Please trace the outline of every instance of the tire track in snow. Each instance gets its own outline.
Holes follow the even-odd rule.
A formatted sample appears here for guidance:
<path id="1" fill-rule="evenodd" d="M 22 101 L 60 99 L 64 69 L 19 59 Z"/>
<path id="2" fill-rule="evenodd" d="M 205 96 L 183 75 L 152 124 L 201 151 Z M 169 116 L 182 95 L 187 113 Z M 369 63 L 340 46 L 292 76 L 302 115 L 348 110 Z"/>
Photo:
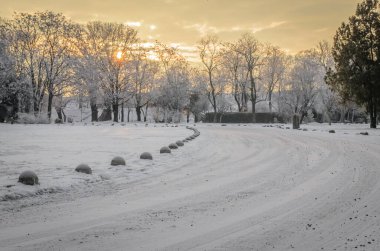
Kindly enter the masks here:
<path id="1" fill-rule="evenodd" d="M 288 250 L 314 250 L 350 249 L 367 241 L 367 250 L 376 250 L 379 246 L 379 240 L 368 242 L 375 233 L 379 236 L 379 222 L 375 218 L 379 211 L 380 192 L 378 162 L 380 149 L 378 145 L 370 145 L 373 149 L 367 152 L 358 152 L 357 142 L 350 140 L 341 140 L 318 133 L 309 133 L 252 127 L 242 128 L 225 128 L 203 127 L 201 136 L 181 150 L 184 156 L 175 156 L 181 164 L 168 166 L 168 170 L 126 185 L 113 197 L 98 198 L 104 205 L 90 198 L 86 207 L 86 201 L 72 202 L 57 209 L 62 215 L 78 213 L 78 222 L 66 222 L 48 229 L 42 225 L 27 237 L 20 235 L 12 239 L 2 239 L 1 244 L 7 247 L 18 245 L 24 249 L 76 249 L 89 250 L 93 249 L 164 250 L 192 249 L 199 250 Z M 103 209 L 92 210 L 90 205 L 102 205 Z M 88 214 L 80 213 L 83 209 L 91 210 Z M 47 221 L 53 222 L 54 212 Z M 360 211 L 360 217 L 354 222 L 355 217 Z M 127 206 L 122 205 L 123 200 L 127 202 Z M 371 216 L 371 220 L 361 220 Z M 361 148 L 369 147 L 366 143 Z"/>

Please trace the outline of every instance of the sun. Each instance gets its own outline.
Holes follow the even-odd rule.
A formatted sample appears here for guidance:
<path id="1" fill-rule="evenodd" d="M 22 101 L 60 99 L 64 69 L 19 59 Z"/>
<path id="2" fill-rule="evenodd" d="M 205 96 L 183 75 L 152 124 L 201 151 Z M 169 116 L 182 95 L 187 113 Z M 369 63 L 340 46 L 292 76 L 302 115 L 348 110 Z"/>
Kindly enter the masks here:
<path id="1" fill-rule="evenodd" d="M 116 55 L 117 60 L 118 59 L 121 59 L 122 57 L 122 52 L 120 51 L 118 51 Z"/>

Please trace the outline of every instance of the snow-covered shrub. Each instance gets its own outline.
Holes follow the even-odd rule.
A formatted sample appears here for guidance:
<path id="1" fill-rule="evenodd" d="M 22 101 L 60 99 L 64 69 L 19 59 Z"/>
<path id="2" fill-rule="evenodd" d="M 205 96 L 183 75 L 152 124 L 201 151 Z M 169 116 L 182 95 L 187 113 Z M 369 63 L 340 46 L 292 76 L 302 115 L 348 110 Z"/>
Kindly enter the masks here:
<path id="1" fill-rule="evenodd" d="M 74 122 L 72 117 L 68 117 L 67 120 L 68 123 L 73 123 Z"/>
<path id="2" fill-rule="evenodd" d="M 171 143 L 170 145 L 169 143 L 169 148 L 172 149 L 178 149 L 178 145 L 175 143 Z"/>
<path id="3" fill-rule="evenodd" d="M 160 153 L 171 153 L 171 149 L 170 151 L 169 147 L 165 146 L 160 149 Z"/>
<path id="4" fill-rule="evenodd" d="M 117 156 L 113 158 L 111 162 L 111 165 L 115 166 L 120 165 L 126 165 L 126 163 L 124 159 L 125 158 L 119 157 L 121 156 Z"/>
<path id="5" fill-rule="evenodd" d="M 34 116 L 33 114 L 23 113 L 18 113 L 18 116 L 17 123 L 26 124 L 49 124 L 50 122 L 47 116 L 42 115 Z"/>
<path id="6" fill-rule="evenodd" d="M 92 171 L 90 167 L 86 164 L 82 164 L 78 165 L 75 169 L 75 171 L 87 174 L 92 174 Z"/>
<path id="7" fill-rule="evenodd" d="M 152 153 L 147 152 L 143 152 L 140 156 L 140 159 L 145 159 L 152 160 L 153 158 L 151 154 Z"/>
<path id="8" fill-rule="evenodd" d="M 329 133 L 335 133 L 335 130 L 329 130 Z"/>
<path id="9" fill-rule="evenodd" d="M 177 141 L 176 140 L 176 145 L 179 146 L 184 146 L 184 145 L 183 141 L 179 141 L 181 140 Z"/>
<path id="10" fill-rule="evenodd" d="M 37 175 L 32 171 L 28 170 L 26 171 L 25 171 L 20 174 L 18 182 L 20 182 L 26 185 L 32 185 L 39 184 Z"/>

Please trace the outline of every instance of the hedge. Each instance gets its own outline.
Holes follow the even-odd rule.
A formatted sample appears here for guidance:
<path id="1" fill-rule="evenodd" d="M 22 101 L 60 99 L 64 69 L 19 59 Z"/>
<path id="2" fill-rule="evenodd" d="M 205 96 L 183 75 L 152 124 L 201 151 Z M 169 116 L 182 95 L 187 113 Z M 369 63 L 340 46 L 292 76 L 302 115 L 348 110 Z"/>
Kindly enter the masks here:
<path id="1" fill-rule="evenodd" d="M 255 113 L 254 117 L 253 114 L 248 112 L 236 112 L 234 113 L 228 113 L 220 114 L 222 113 L 217 113 L 217 122 L 220 123 L 273 123 L 277 121 L 278 122 L 283 122 L 283 119 L 276 113 Z M 214 119 L 214 113 L 206 113 L 203 122 L 210 123 L 212 123 Z"/>

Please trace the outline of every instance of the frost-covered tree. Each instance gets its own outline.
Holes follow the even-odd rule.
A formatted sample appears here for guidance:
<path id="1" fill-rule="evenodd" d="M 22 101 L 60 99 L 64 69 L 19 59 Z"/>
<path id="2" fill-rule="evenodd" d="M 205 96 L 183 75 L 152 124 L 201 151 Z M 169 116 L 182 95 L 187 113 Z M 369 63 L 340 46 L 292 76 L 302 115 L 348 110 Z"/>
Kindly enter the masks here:
<path id="1" fill-rule="evenodd" d="M 176 48 L 169 47 L 162 44 L 156 44 L 156 51 L 160 63 L 161 73 L 159 80 L 159 95 L 156 100 L 156 104 L 162 107 L 164 114 L 164 120 L 168 122 L 168 120 L 176 122 L 180 121 L 182 113 L 186 107 L 190 93 L 189 94 L 191 80 L 190 79 L 190 68 L 188 63 L 183 56 L 179 54 Z"/>
<path id="2" fill-rule="evenodd" d="M 239 54 L 244 58 L 244 66 L 247 72 L 248 79 L 249 83 L 249 97 L 252 104 L 252 113 L 255 114 L 256 103 L 262 101 L 258 98 L 259 90 L 257 80 L 259 72 L 259 67 L 261 66 L 263 57 L 262 52 L 262 44 L 250 33 L 246 33 L 241 36 L 242 37 L 238 40 L 236 49 Z"/>
<path id="3" fill-rule="evenodd" d="M 128 74 L 126 65 L 128 62 L 128 54 L 133 45 L 137 43 L 137 31 L 129 27 L 122 24 L 98 22 L 91 22 L 86 25 L 86 36 L 87 40 L 91 45 L 91 51 L 89 51 L 99 71 L 100 77 L 100 84 L 101 88 L 104 93 L 104 98 L 105 108 L 100 118 L 106 120 L 111 118 L 111 110 L 113 113 L 113 120 L 118 123 L 119 119 L 119 106 L 127 87 L 127 82 Z"/>
<path id="4" fill-rule="evenodd" d="M 273 105 L 272 100 L 273 93 L 276 88 L 279 88 L 279 85 L 284 81 L 286 73 L 286 69 L 288 58 L 285 53 L 278 47 L 269 45 L 266 49 L 266 54 L 263 60 L 263 65 L 261 68 L 261 73 L 260 73 L 263 85 L 267 94 L 267 98 L 269 106 L 269 111 L 272 112 Z"/>
<path id="5" fill-rule="evenodd" d="M 72 61 L 72 67 L 75 74 L 74 82 L 73 86 L 76 91 L 76 96 L 87 96 L 89 100 L 90 104 L 91 114 L 91 121 L 98 121 L 98 105 L 101 98 L 103 92 L 101 88 L 101 69 L 98 64 L 99 60 L 97 53 L 97 40 L 94 38 L 85 25 L 77 25 L 73 43 L 75 47 L 76 51 L 76 55 Z"/>
<path id="6" fill-rule="evenodd" d="M 208 89 L 208 98 L 213 109 L 214 113 L 214 117 L 213 122 L 217 122 L 217 97 L 223 93 L 224 83 L 220 81 L 220 76 L 218 75 L 222 72 L 220 68 L 221 60 L 221 44 L 218 37 L 215 35 L 208 35 L 200 40 L 197 46 L 203 68 L 207 75 Z"/>
<path id="7" fill-rule="evenodd" d="M 331 124 L 333 114 L 338 108 L 340 102 L 340 98 L 337 92 L 333 91 L 331 87 L 327 85 L 324 76 L 324 80 L 322 81 L 319 95 L 322 107 L 322 111 L 327 117 L 329 124 Z M 332 56 L 331 47 L 327 41 L 320 41 L 314 51 L 316 56 L 321 67 L 321 74 L 326 75 L 328 71 L 335 69 L 334 61 Z"/>
<path id="8" fill-rule="evenodd" d="M 154 87 L 156 79 L 156 75 L 158 71 L 158 67 L 157 63 L 149 58 L 149 50 L 140 45 L 135 45 L 133 49 L 130 52 L 129 61 L 127 65 L 128 72 L 128 76 L 127 81 L 129 84 L 127 91 L 132 98 L 136 112 L 138 121 L 141 121 L 141 114 L 144 113 L 144 122 L 146 120 L 149 104 L 153 100 L 152 91 Z M 143 109 L 145 106 L 145 112 Z"/>
<path id="9" fill-rule="evenodd" d="M 33 109 L 36 114 L 41 110 L 41 103 L 46 93 L 48 96 L 48 103 L 47 107 L 49 119 L 50 118 L 52 109 L 54 96 L 62 92 L 65 86 L 72 74 L 70 70 L 71 42 L 73 35 L 73 23 L 61 14 L 47 11 L 45 12 L 37 12 L 32 14 L 24 13 L 19 13 L 14 15 L 13 19 L 6 22 L 4 26 L 7 34 L 6 38 L 10 46 L 10 50 L 17 62 L 16 63 L 18 69 L 29 83 L 33 99 Z"/>
<path id="10" fill-rule="evenodd" d="M 7 106 L 13 111 L 7 116 L 15 118 L 17 111 L 25 112 L 29 108 L 29 104 L 25 104 L 25 100 L 27 100 L 28 96 L 28 86 L 24 78 L 17 69 L 16 60 L 14 59 L 9 51 L 10 46 L 7 44 L 7 40 L 3 39 L 6 35 L 3 29 L 0 28 L 0 93 L 0 105 L 3 105 L 4 110 Z M 1 25 L 1 19 L 0 22 Z"/>
<path id="11" fill-rule="evenodd" d="M 207 90 L 208 86 L 207 81 L 207 76 L 198 69 L 196 68 L 192 68 L 190 74 L 191 83 L 189 93 L 189 98 L 187 106 L 186 104 L 187 118 L 187 122 L 189 122 L 189 117 L 191 112 L 193 114 L 195 123 L 199 121 L 204 113 L 208 111 L 209 107 L 209 101 L 207 95 Z"/>
<path id="12" fill-rule="evenodd" d="M 281 99 L 284 105 L 286 105 L 290 112 L 300 116 L 300 124 L 313 106 L 320 89 L 320 87 L 324 77 L 322 67 L 321 67 L 315 54 L 311 51 L 305 51 L 296 55 L 291 69 L 286 84 L 282 85 L 282 90 Z"/>
<path id="13" fill-rule="evenodd" d="M 226 73 L 228 84 L 229 82 L 229 89 L 230 89 L 238 108 L 238 112 L 247 111 L 248 95 L 247 91 L 248 77 L 247 71 L 245 70 L 244 57 L 237 50 L 237 44 L 233 43 L 227 43 L 223 49 L 223 61 L 222 66 Z"/>
<path id="14" fill-rule="evenodd" d="M 29 85 L 32 96 L 31 106 L 35 114 L 38 114 L 41 107 L 41 103 L 45 94 L 46 87 L 45 83 L 45 71 L 43 67 L 45 60 L 44 50 L 41 50 L 43 42 L 42 34 L 39 27 L 39 19 L 37 14 L 18 13 L 14 15 L 13 19 L 6 22 L 3 27 L 6 34 L 3 38 L 7 40 L 8 45 L 10 46 L 9 50 L 13 54 L 14 58 L 17 62 L 16 64 L 20 67 L 20 71 L 24 73 Z"/>
<path id="15" fill-rule="evenodd" d="M 51 117 L 53 102 L 53 97 L 57 95 L 61 95 L 64 91 L 65 86 L 70 80 L 72 73 L 70 69 L 71 63 L 72 49 L 71 42 L 73 37 L 74 27 L 73 23 L 67 19 L 64 15 L 51 12 L 36 13 L 38 18 L 40 33 L 41 31 L 43 48 L 45 56 L 43 63 L 43 68 L 45 71 L 45 81 L 48 97 L 48 105 L 47 110 L 49 120 Z"/>

